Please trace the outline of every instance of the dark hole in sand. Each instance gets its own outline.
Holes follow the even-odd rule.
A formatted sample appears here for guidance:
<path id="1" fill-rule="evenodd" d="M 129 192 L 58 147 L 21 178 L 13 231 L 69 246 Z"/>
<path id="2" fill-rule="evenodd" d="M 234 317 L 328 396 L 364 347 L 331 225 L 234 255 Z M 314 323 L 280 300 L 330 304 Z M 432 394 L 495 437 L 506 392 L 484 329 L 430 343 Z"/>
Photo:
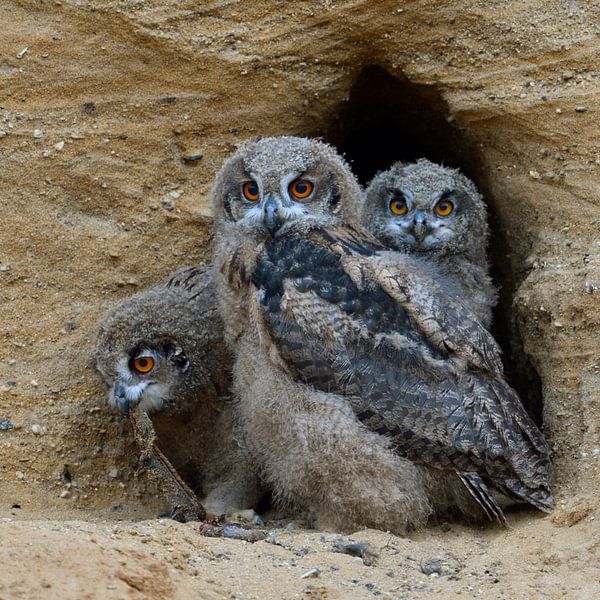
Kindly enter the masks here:
<path id="1" fill-rule="evenodd" d="M 477 184 L 488 205 L 490 226 L 492 233 L 489 250 L 494 280 L 500 289 L 499 301 L 494 313 L 492 332 L 503 350 L 507 377 L 518 392 L 526 408 L 537 424 L 541 425 L 543 408 L 540 377 L 524 353 L 522 341 L 512 314 L 512 303 L 516 278 L 506 257 L 511 251 L 508 241 L 500 227 L 499 212 L 501 204 L 495 202 L 491 194 L 478 152 L 478 141 L 454 123 L 439 88 L 411 83 L 408 79 L 394 77 L 381 67 L 371 65 L 361 72 L 350 91 L 347 102 L 341 105 L 324 137 L 344 154 L 362 184 L 367 184 L 377 171 L 386 169 L 397 161 L 411 162 L 421 157 L 460 169 Z"/>

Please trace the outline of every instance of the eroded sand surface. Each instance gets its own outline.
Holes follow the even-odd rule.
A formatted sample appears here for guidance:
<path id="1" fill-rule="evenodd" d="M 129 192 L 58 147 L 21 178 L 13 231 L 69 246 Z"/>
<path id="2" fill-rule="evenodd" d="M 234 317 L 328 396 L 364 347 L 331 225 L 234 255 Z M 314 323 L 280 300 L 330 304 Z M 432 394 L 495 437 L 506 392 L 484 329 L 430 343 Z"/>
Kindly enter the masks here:
<path id="1" fill-rule="evenodd" d="M 77 1 L 2 0 L 0 10 L 0 426 L 0 598 L 367 598 L 371 597 L 600 598 L 598 514 L 600 391 L 599 333 L 600 243 L 599 49 L 600 13 L 593 3 L 529 0 L 522 2 L 374 2 L 370 0 L 286 2 Z M 453 157 L 474 177 L 488 198 L 495 235 L 493 257 L 503 288 L 496 329 L 519 343 L 506 347 L 507 362 L 519 363 L 522 350 L 537 371 L 544 400 L 544 429 L 555 453 L 557 514 L 545 518 L 528 511 L 510 515 L 511 528 L 436 527 L 405 539 L 372 530 L 343 538 L 367 542 L 377 556 L 370 567 L 357 558 L 330 551 L 337 535 L 301 529 L 274 533 L 277 544 L 200 537 L 194 525 L 150 520 L 168 505 L 154 481 L 134 474 L 135 451 L 126 425 L 109 411 L 90 359 L 97 320 L 112 302 L 154 283 L 175 267 L 207 259 L 210 233 L 209 189 L 216 169 L 241 140 L 261 134 L 321 135 L 334 142 L 368 123 L 373 106 L 399 119 L 400 129 L 431 156 Z M 356 100 L 353 85 L 369 65 L 377 65 L 400 82 L 394 98 L 385 98 L 372 76 L 373 93 Z M 421 562 L 444 560 L 440 576 L 421 573 Z M 300 577 L 314 567 L 321 569 L 317 578 Z"/>

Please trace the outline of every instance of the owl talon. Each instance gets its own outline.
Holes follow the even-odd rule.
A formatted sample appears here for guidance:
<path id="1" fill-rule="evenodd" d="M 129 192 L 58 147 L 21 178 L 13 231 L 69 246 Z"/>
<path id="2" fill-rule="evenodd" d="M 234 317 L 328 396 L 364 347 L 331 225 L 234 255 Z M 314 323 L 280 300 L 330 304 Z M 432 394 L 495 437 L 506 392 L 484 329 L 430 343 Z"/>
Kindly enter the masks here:
<path id="1" fill-rule="evenodd" d="M 185 507 L 180 505 L 176 505 L 169 510 L 159 514 L 157 518 L 168 518 L 181 523 L 185 523 L 193 521 L 202 521 L 205 515 L 198 510 Z"/>

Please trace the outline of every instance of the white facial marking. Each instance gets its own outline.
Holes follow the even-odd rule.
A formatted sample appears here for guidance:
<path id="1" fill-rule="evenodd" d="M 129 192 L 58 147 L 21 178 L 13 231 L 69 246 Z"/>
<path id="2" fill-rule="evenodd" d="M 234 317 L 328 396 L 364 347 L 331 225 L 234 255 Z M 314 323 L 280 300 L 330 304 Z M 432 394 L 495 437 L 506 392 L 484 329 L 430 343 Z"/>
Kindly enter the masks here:
<path id="1" fill-rule="evenodd" d="M 115 385 L 122 385 L 125 399 L 132 405 L 139 404 L 140 408 L 145 412 L 151 413 L 160 410 L 164 402 L 164 398 L 168 396 L 168 391 L 163 384 L 159 384 L 150 379 L 138 381 L 135 373 L 132 373 L 129 367 L 129 360 L 124 357 L 118 361 L 116 369 L 118 376 L 117 380 L 110 391 L 109 398 L 109 404 L 115 407 L 117 402 L 114 392 Z M 151 355 L 157 360 L 153 353 L 148 353 Z"/>
<path id="2" fill-rule="evenodd" d="M 301 175 L 295 173 L 291 173 L 281 178 L 280 183 L 280 190 L 281 196 L 291 202 L 295 201 L 289 197 L 289 185 L 296 179 Z"/>
<path id="3" fill-rule="evenodd" d="M 168 397 L 169 389 L 163 384 L 159 383 L 155 383 L 152 385 L 147 386 L 139 403 L 140 408 L 147 413 L 151 413 L 160 410 L 164 404 L 164 400 Z"/>

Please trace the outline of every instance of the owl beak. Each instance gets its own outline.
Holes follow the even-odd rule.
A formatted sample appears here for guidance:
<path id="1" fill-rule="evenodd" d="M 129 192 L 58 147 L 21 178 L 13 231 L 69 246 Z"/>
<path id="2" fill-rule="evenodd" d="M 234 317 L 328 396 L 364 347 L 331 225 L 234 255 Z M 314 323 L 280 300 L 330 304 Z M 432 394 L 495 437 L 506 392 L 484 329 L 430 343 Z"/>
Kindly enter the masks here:
<path id="1" fill-rule="evenodd" d="M 263 209 L 263 225 L 269 232 L 273 236 L 280 227 L 282 226 L 283 222 L 279 214 L 280 203 L 279 203 L 277 198 L 270 194 L 269 194 L 266 199 Z"/>
<path id="2" fill-rule="evenodd" d="M 125 416 L 129 414 L 130 405 L 130 401 L 126 398 L 125 387 L 120 383 L 116 383 L 113 389 L 113 396 L 121 414 Z"/>
<path id="3" fill-rule="evenodd" d="M 422 211 L 416 211 L 413 222 L 413 230 L 414 236 L 417 240 L 421 241 L 425 236 L 428 230 L 425 213 Z"/>

